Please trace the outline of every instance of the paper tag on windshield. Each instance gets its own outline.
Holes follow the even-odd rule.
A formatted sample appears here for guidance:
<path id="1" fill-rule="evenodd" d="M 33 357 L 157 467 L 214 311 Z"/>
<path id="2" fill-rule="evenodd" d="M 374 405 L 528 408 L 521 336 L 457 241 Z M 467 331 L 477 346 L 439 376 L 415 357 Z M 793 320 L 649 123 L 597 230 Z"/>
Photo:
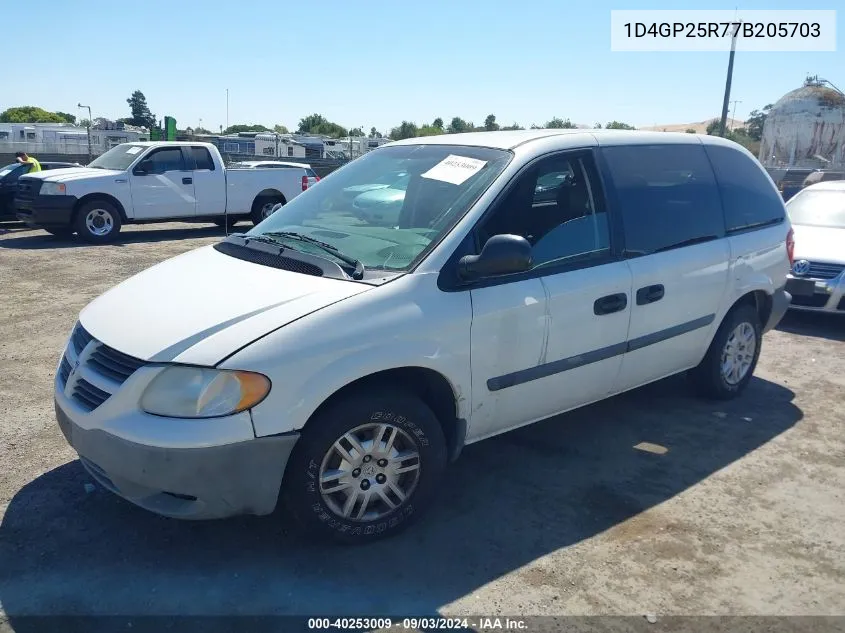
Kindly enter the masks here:
<path id="1" fill-rule="evenodd" d="M 125 151 L 128 154 L 134 154 L 132 155 L 139 153 L 142 149 L 142 147 L 141 147 L 133 146 L 135 147 L 131 147 Z"/>
<path id="2" fill-rule="evenodd" d="M 447 182 L 452 184 L 459 185 L 463 183 L 481 169 L 485 165 L 487 161 L 455 155 L 449 155 L 442 161 L 434 166 L 429 170 L 421 175 L 421 177 Z"/>

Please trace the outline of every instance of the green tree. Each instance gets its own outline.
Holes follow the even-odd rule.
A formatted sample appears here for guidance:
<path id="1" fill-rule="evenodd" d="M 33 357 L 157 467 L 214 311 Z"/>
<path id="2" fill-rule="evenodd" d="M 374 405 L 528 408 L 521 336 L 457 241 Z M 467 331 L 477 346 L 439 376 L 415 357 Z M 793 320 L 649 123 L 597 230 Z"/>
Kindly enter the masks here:
<path id="1" fill-rule="evenodd" d="M 635 130 L 635 127 L 625 123 L 614 120 L 614 121 L 610 122 L 605 125 L 605 129 L 614 129 L 631 130 Z"/>
<path id="2" fill-rule="evenodd" d="M 148 106 L 145 95 L 139 90 L 135 90 L 130 97 L 126 100 L 130 108 L 131 116 L 127 122 L 135 126 L 150 128 L 156 127 L 156 118 Z"/>
<path id="3" fill-rule="evenodd" d="M 393 140 L 399 140 L 418 136 L 418 129 L 415 123 L 406 121 L 403 121 L 399 126 L 392 129 L 389 136 Z"/>
<path id="4" fill-rule="evenodd" d="M 471 130 L 473 126 L 465 121 L 459 117 L 454 117 L 451 122 L 448 128 L 448 133 L 459 133 L 466 132 Z"/>
<path id="5" fill-rule="evenodd" d="M 223 134 L 237 134 L 243 132 L 268 132 L 272 130 L 260 124 L 237 124 L 230 126 L 223 131 Z"/>
<path id="6" fill-rule="evenodd" d="M 431 125 L 421 125 L 417 131 L 417 136 L 423 137 L 424 136 L 434 136 L 444 134 L 445 132 L 442 127 L 438 127 L 432 123 Z"/>
<path id="7" fill-rule="evenodd" d="M 564 120 L 557 117 L 555 117 L 546 123 L 543 127 L 550 129 L 572 129 L 577 128 L 568 118 Z"/>
<path id="8" fill-rule="evenodd" d="M 503 127 L 502 126 L 501 130 L 506 131 L 525 130 L 518 123 L 514 122 L 512 125 Z"/>
<path id="9" fill-rule="evenodd" d="M 432 127 L 438 128 L 442 130 L 444 129 L 444 123 L 442 118 L 438 117 L 437 116 L 432 123 Z"/>
<path id="10" fill-rule="evenodd" d="M 283 125 L 277 124 L 273 127 L 273 131 L 279 134 L 289 134 L 289 131 L 287 127 Z"/>
<path id="11" fill-rule="evenodd" d="M 321 114 L 313 114 L 303 118 L 299 121 L 299 125 L 297 131 L 300 133 L 312 133 L 312 130 L 328 122 Z"/>
<path id="12" fill-rule="evenodd" d="M 365 136 L 363 129 L 360 127 L 356 128 L 353 128 L 353 129 L 349 131 L 349 136 L 354 137 L 361 137 Z"/>
<path id="13" fill-rule="evenodd" d="M 60 112 L 62 111 L 58 111 L 54 113 L 63 118 L 67 123 L 72 124 L 76 124 L 76 116 L 68 113 Z"/>
<path id="14" fill-rule="evenodd" d="M 602 124 L 600 123 L 595 123 L 594 128 L 595 129 L 602 129 Z"/>
<path id="15" fill-rule="evenodd" d="M 91 125 L 92 124 L 90 120 L 86 118 L 79 120 L 78 125 L 82 127 L 87 127 Z"/>
<path id="16" fill-rule="evenodd" d="M 315 113 L 300 120 L 298 128 L 298 133 L 306 133 L 315 134 L 337 138 L 349 135 L 347 129 L 340 125 L 329 121 L 321 115 Z"/>
<path id="17" fill-rule="evenodd" d="M 718 135 L 720 128 L 720 119 L 712 119 L 708 124 L 706 128 L 706 135 Z"/>
<path id="18" fill-rule="evenodd" d="M 371 132 L 370 130 L 369 138 L 382 138 L 383 136 L 375 127 L 371 127 Z"/>
<path id="19" fill-rule="evenodd" d="M 208 135 L 213 133 L 211 131 L 205 128 L 201 127 L 198 127 L 193 130 L 194 134 L 204 134 Z"/>
<path id="20" fill-rule="evenodd" d="M 499 126 L 496 122 L 496 118 L 494 114 L 490 114 L 485 118 L 484 129 L 487 131 L 494 131 L 499 130 Z"/>
<path id="21" fill-rule="evenodd" d="M 21 106 L 9 108 L 0 114 L 0 122 L 13 123 L 64 123 L 68 121 L 61 114 L 57 113 L 49 112 L 41 108 L 33 106 Z"/>
<path id="22" fill-rule="evenodd" d="M 762 140 L 762 135 L 765 122 L 771 108 L 773 107 L 772 104 L 767 104 L 762 111 L 754 110 L 750 113 L 749 117 L 745 122 L 748 132 L 749 137 L 753 140 L 758 141 Z"/>
<path id="23" fill-rule="evenodd" d="M 697 131 L 693 128 L 687 128 L 685 131 L 686 133 L 691 134 L 695 134 L 696 132 Z"/>

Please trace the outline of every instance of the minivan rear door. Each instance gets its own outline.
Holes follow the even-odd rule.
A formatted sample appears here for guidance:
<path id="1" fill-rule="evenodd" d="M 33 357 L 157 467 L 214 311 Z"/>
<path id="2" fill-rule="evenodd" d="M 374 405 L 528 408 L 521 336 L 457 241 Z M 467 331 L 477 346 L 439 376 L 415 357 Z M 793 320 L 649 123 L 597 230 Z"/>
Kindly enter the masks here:
<path id="1" fill-rule="evenodd" d="M 631 316 L 627 347 L 615 391 L 626 390 L 690 368 L 699 363 L 717 326 L 716 319 L 727 286 L 730 255 L 719 194 L 714 175 L 703 146 L 694 140 L 690 143 L 668 143 L 603 147 L 601 151 L 614 191 L 614 206 L 621 211 L 625 242 L 624 253 L 633 277 Z"/>

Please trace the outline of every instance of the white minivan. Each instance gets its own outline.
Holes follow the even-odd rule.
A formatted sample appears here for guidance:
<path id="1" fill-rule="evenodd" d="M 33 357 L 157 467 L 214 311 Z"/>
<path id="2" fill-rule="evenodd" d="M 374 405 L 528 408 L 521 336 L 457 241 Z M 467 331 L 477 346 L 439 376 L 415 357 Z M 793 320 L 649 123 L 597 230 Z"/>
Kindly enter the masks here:
<path id="1" fill-rule="evenodd" d="M 310 534 L 355 544 L 400 532 L 435 498 L 445 467 L 468 444 L 684 371 L 705 395 L 731 399 L 749 384 L 760 352 L 762 334 L 779 323 L 791 300 L 784 288 L 793 250 L 792 231 L 776 186 L 750 153 L 733 143 L 712 136 L 632 131 L 534 130 L 461 134 L 409 139 L 382 146 L 332 173 L 249 231 L 165 261 L 127 280 L 93 301 L 82 311 L 56 371 L 55 400 L 59 426 L 92 477 L 108 489 L 142 507 L 166 516 L 193 519 L 271 513 L 279 500 Z M 409 175 L 398 184 L 402 207 L 390 223 L 361 212 L 351 191 L 366 195 L 393 172 Z M 397 193 L 383 199 L 394 209 Z"/>

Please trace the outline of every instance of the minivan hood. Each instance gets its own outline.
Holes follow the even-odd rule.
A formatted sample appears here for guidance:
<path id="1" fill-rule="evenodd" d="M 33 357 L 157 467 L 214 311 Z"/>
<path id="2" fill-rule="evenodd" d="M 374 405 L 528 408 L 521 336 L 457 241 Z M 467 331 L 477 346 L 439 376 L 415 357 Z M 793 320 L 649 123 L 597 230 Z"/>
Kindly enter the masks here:
<path id="1" fill-rule="evenodd" d="M 232 353 L 268 333 L 321 308 L 372 288 L 366 284 L 294 273 L 236 259 L 207 246 L 167 260 L 122 282 L 87 305 L 80 314 L 81 325 L 96 339 L 121 352 L 143 360 L 155 362 L 178 362 L 210 366 L 217 364 Z"/>
<path id="2" fill-rule="evenodd" d="M 126 173 L 122 171 L 81 167 L 79 168 L 64 168 L 60 170 L 47 170 L 25 175 L 29 178 L 34 178 L 50 182 L 68 182 L 76 180 L 98 178 L 111 178 Z"/>
<path id="3" fill-rule="evenodd" d="M 835 228 L 793 224 L 795 245 L 794 260 L 804 259 L 812 261 L 841 264 L 845 264 L 845 228 Z"/>

